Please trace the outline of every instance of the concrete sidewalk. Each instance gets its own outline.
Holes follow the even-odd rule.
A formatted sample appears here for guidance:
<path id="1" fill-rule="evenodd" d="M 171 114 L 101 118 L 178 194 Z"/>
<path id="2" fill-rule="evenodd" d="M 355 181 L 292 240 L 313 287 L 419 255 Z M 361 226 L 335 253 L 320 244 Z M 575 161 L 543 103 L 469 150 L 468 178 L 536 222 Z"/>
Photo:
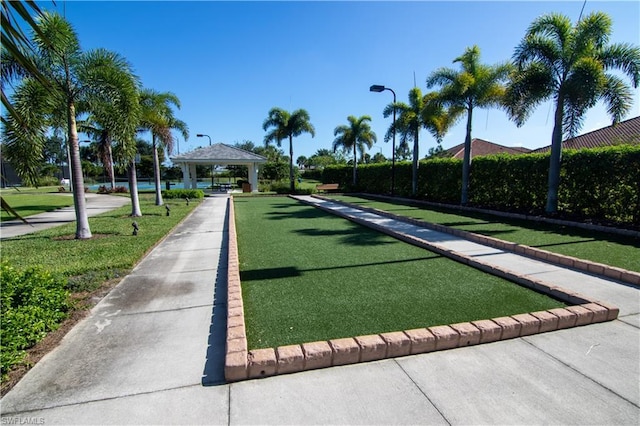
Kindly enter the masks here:
<path id="1" fill-rule="evenodd" d="M 172 234 L 154 249 L 88 316 L 67 335 L 58 348 L 43 358 L 1 402 L 2 418 L 53 424 L 496 424 L 639 424 L 640 418 L 640 291 L 635 288 L 541 263 L 528 274 L 545 274 L 545 280 L 559 279 L 564 287 L 574 288 L 620 307 L 619 320 L 470 347 L 222 385 L 226 308 L 226 272 L 224 268 L 227 245 L 225 221 L 227 197 L 207 198 Z M 456 249 L 506 262 L 512 270 L 517 266 L 505 255 L 451 239 Z M 446 237 L 417 229 L 422 237 L 445 241 Z M 391 219 L 363 216 L 375 221 Z"/>
<path id="2" fill-rule="evenodd" d="M 0 223 L 0 239 L 5 239 L 27 234 L 76 221 L 75 210 L 73 204 L 72 194 L 67 194 L 60 194 L 60 196 L 65 196 L 70 198 L 71 206 L 27 217 L 28 225 L 19 220 L 4 221 Z M 85 193 L 88 217 L 95 216 L 120 207 L 130 203 L 130 198 L 126 197 L 105 195 L 106 194 Z"/>

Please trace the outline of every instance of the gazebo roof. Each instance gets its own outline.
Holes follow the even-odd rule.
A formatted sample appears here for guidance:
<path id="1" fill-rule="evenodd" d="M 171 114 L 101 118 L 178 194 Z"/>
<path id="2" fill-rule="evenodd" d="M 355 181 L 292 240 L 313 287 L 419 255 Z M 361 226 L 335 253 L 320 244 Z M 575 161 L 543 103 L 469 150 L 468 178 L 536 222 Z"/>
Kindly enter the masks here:
<path id="1" fill-rule="evenodd" d="M 218 164 L 236 164 L 259 163 L 263 163 L 267 162 L 267 158 L 248 151 L 219 143 L 213 145 L 201 148 L 182 154 L 170 158 L 173 163 L 195 163 Z"/>

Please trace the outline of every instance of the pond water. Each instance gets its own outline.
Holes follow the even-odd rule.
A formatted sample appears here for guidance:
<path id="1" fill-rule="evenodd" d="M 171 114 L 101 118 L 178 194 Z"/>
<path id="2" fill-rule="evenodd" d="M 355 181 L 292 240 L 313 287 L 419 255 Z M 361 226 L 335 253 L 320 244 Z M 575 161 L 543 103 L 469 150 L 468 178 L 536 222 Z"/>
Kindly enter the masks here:
<path id="1" fill-rule="evenodd" d="M 137 187 L 139 191 L 146 190 L 155 190 L 155 186 L 153 182 L 150 183 L 145 181 L 146 182 L 138 182 Z M 105 186 L 110 187 L 110 183 L 100 183 L 98 184 L 88 185 L 89 190 L 93 192 L 97 191 L 100 186 Z M 197 182 L 197 189 L 211 189 L 211 183 L 209 182 Z M 184 183 L 182 182 L 171 182 L 171 189 L 184 189 Z M 122 187 L 129 188 L 129 182 L 116 182 L 116 187 Z M 162 181 L 160 186 L 161 190 L 167 189 L 166 182 Z"/>

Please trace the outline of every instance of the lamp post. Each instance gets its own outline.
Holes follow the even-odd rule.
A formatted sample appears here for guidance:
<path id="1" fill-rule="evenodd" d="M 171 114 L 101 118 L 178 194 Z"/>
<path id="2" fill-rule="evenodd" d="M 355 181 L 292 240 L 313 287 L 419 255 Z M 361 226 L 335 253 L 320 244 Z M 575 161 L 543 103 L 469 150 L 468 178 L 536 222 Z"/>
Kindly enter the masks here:
<path id="1" fill-rule="evenodd" d="M 395 170 L 396 142 L 396 132 L 395 128 L 396 114 L 395 106 L 393 112 L 393 131 L 392 154 L 392 166 L 391 189 L 391 194 L 393 197 L 395 190 Z M 390 88 L 386 87 L 383 85 L 370 85 L 370 92 L 381 92 L 385 90 L 390 91 L 393 95 L 393 99 L 394 105 L 396 102 L 396 95 L 394 91 Z"/>
<path id="2" fill-rule="evenodd" d="M 213 192 L 214 184 L 214 169 L 212 164 L 211 166 L 211 189 Z M 211 138 L 209 135 L 203 134 L 198 134 L 195 136 L 200 137 L 207 137 L 209 140 L 209 146 L 211 146 Z"/>

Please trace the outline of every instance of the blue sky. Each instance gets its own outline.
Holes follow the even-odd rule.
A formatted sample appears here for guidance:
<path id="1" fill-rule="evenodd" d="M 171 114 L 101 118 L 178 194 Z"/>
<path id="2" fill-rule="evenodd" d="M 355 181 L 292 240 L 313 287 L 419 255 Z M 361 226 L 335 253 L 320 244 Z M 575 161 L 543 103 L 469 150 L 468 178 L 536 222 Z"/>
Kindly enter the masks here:
<path id="1" fill-rule="evenodd" d="M 509 60 L 531 21 L 548 12 L 562 13 L 577 21 L 584 1 L 549 1 L 343 2 L 94 1 L 57 1 L 55 9 L 66 16 L 78 33 L 83 49 L 102 47 L 118 52 L 128 59 L 145 87 L 175 93 L 183 103 L 176 116 L 186 122 L 191 133 L 188 141 L 179 136 L 180 153 L 208 144 L 208 138 L 196 138 L 197 133 L 209 134 L 214 142 L 232 144 L 248 140 L 260 146 L 265 135 L 262 124 L 271 108 L 306 109 L 316 130 L 315 139 L 306 134 L 294 139 L 294 157 L 311 155 L 321 148 L 331 149 L 335 126 L 346 124 L 348 115 L 370 115 L 379 141 L 369 153 L 381 152 L 391 157 L 391 144 L 383 141 L 392 118 L 383 118 L 382 109 L 393 100 L 391 92 L 369 93 L 369 85 L 381 84 L 394 89 L 399 101 L 405 101 L 414 83 L 426 93 L 425 79 L 438 67 L 457 67 L 451 62 L 468 47 L 477 44 L 481 50 L 481 61 L 487 65 Z M 510 122 L 503 111 L 496 109 L 475 110 L 472 136 L 508 146 L 540 147 L 550 144 L 553 112 L 548 104 L 543 104 L 521 129 Z M 587 1 L 583 12 L 604 11 L 613 18 L 613 41 L 640 44 L 640 1 L 603 2 Z M 611 124 L 601 104 L 588 113 L 581 133 Z M 464 141 L 464 119 L 443 140 L 443 147 L 448 148 Z M 421 134 L 420 157 L 437 142 L 424 130 Z M 640 91 L 635 89 L 634 104 L 630 118 L 640 114 Z M 54 8 L 49 2 L 41 2 L 45 8 Z M 288 155 L 288 143 L 282 145 Z"/>

